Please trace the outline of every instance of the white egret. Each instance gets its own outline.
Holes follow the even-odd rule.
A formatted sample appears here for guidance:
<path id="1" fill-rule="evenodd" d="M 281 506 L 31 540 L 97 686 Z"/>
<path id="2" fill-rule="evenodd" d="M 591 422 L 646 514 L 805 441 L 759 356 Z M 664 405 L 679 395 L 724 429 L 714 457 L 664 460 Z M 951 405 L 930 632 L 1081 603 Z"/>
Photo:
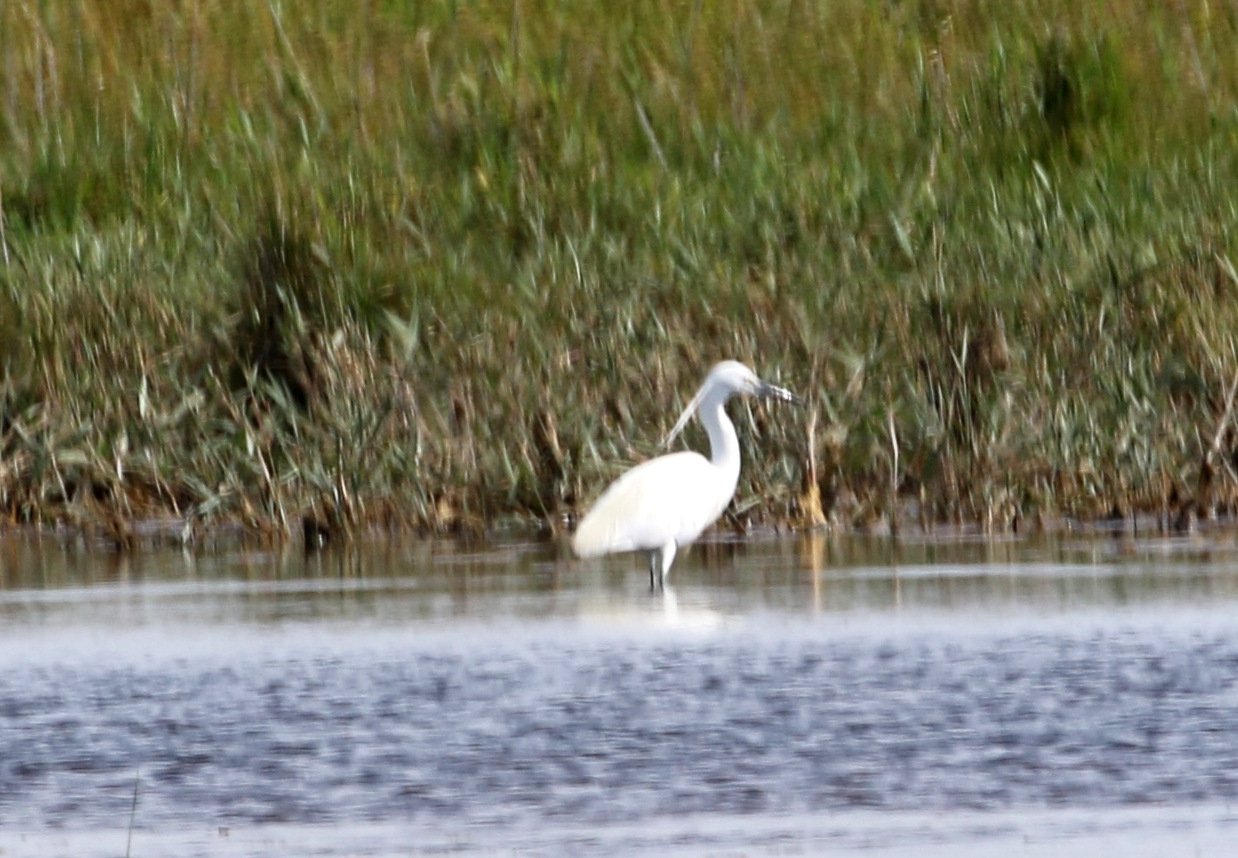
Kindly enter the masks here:
<path id="1" fill-rule="evenodd" d="M 698 409 L 710 441 L 711 459 L 691 450 L 659 456 L 632 468 L 609 486 L 581 522 L 572 540 L 573 551 L 582 558 L 629 551 L 648 551 L 651 589 L 664 582 L 679 548 L 692 542 L 720 516 L 735 494 L 740 468 L 740 451 L 736 431 L 723 406 L 733 394 L 759 396 L 800 403 L 800 399 L 789 391 L 760 380 L 753 371 L 738 361 L 723 361 L 712 368 L 703 385 L 674 425 L 665 442 L 668 446 Z"/>

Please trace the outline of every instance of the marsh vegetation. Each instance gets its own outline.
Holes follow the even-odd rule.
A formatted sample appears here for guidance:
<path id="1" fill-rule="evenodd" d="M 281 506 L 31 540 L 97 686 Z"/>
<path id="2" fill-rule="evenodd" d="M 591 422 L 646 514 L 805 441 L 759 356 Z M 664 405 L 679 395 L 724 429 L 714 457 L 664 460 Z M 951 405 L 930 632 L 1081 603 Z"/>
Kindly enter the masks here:
<path id="1" fill-rule="evenodd" d="M 1234 264 L 1238 135 L 1238 6 L 1095 1 L 982 4 L 933 0 L 532 3 L 110 2 L 7 3 L 0 14 L 0 510 L 9 522 L 89 528 L 122 545 L 142 536 L 138 522 L 170 521 L 161 532 L 192 542 L 223 522 L 275 537 L 313 538 L 377 527 L 477 530 L 507 521 L 558 525 L 629 463 L 648 456 L 714 359 L 733 356 L 812 398 L 805 415 L 740 415 L 748 462 L 730 520 L 866 524 L 898 514 L 1007 527 L 1046 518 L 1156 512 L 1165 520 L 1231 510 L 1235 500 L 1238 274 Z"/>

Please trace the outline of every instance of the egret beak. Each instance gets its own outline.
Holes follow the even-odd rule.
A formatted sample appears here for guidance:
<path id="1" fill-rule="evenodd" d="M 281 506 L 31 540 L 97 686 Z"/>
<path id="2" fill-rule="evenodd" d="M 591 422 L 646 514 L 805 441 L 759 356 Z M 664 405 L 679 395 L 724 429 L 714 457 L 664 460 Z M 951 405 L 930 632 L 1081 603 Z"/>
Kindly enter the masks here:
<path id="1" fill-rule="evenodd" d="M 805 401 L 800 397 L 786 389 L 767 383 L 763 382 L 757 393 L 759 397 L 774 399 L 802 406 L 806 405 Z"/>

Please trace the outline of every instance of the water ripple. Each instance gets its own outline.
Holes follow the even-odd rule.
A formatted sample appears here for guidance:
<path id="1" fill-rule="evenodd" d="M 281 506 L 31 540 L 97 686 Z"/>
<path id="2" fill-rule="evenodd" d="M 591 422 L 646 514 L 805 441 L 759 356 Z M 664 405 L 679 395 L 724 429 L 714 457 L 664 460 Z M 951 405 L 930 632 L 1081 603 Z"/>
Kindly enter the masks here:
<path id="1" fill-rule="evenodd" d="M 601 825 L 688 814 L 808 813 L 842 809 L 905 811 L 1232 802 L 1238 795 L 1238 636 L 1223 629 L 1100 628 L 1072 633 L 1059 628 L 998 635 L 748 635 L 741 628 L 705 637 L 574 637 L 554 626 L 507 648 L 496 635 L 473 645 L 443 646 L 410 633 L 371 647 L 292 647 L 234 662 L 212 654 L 112 663 L 108 659 L 9 664 L 0 676 L 0 826 L 84 827 L 125 824 L 139 770 L 143 826 L 415 821 L 502 825 L 560 819 Z"/>

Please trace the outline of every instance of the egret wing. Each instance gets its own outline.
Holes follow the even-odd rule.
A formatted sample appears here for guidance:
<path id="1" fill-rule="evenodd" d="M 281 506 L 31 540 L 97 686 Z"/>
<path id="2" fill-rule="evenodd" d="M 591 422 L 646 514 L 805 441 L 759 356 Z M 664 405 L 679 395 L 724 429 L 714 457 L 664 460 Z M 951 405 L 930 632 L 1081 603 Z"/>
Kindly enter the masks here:
<path id="1" fill-rule="evenodd" d="M 634 550 L 652 550 L 673 541 L 681 545 L 692 541 L 719 516 L 731 497 L 710 462 L 698 453 L 688 451 L 655 458 L 628 471 L 606 490 L 580 524 L 573 540 L 573 549 L 582 557 Z"/>

